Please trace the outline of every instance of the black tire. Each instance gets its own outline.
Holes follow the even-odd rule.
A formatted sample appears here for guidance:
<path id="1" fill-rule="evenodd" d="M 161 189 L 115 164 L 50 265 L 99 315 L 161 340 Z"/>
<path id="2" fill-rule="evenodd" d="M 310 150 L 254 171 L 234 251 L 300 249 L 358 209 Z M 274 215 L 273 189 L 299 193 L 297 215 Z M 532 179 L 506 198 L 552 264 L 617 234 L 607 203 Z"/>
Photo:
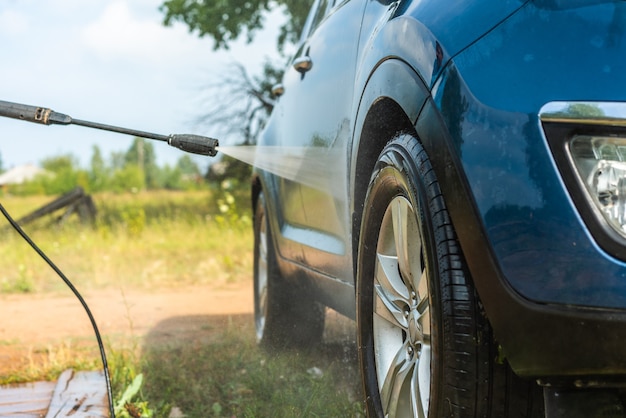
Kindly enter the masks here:
<path id="1" fill-rule="evenodd" d="M 369 417 L 543 417 L 543 402 L 541 389 L 534 383 L 517 378 L 507 365 L 497 363 L 497 346 L 493 340 L 490 327 L 480 308 L 480 304 L 469 275 L 436 179 L 428 158 L 419 141 L 409 135 L 401 135 L 386 145 L 377 162 L 368 189 L 361 226 L 357 275 L 357 319 L 359 359 L 366 398 L 366 407 Z"/>
<path id="2" fill-rule="evenodd" d="M 272 349 L 281 348 L 302 348 L 315 346 L 321 342 L 324 327 L 325 311 L 324 307 L 311 298 L 309 293 L 281 277 L 276 261 L 270 228 L 267 217 L 266 203 L 262 192 L 257 199 L 254 220 L 254 302 L 255 322 L 257 342 L 263 347 Z"/>

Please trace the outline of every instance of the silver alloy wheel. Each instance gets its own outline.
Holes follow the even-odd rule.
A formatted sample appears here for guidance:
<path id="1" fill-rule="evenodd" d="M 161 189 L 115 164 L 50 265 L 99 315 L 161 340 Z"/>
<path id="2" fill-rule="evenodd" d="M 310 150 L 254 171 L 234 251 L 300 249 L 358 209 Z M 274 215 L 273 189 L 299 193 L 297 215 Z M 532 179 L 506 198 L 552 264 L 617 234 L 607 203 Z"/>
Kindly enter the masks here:
<path id="1" fill-rule="evenodd" d="M 256 272 L 257 276 L 255 282 L 255 290 L 258 303 L 255 312 L 255 319 L 257 342 L 261 341 L 264 335 L 268 304 L 268 245 L 267 220 L 264 213 L 259 225 L 258 238 L 257 268 Z"/>
<path id="2" fill-rule="evenodd" d="M 374 350 L 379 391 L 385 415 L 391 417 L 427 417 L 430 396 L 431 370 L 430 306 L 428 287 L 428 275 L 423 261 L 422 240 L 415 211 L 410 202 L 404 197 L 396 196 L 387 208 L 382 222 L 377 246 L 374 285 L 374 311 L 373 320 Z"/>

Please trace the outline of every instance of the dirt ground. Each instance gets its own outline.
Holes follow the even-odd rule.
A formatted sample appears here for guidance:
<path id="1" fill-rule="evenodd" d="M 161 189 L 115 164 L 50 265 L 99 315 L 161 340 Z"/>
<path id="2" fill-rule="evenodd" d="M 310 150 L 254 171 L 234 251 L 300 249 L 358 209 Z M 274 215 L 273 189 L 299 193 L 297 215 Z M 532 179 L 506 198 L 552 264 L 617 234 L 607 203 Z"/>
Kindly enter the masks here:
<path id="1" fill-rule="evenodd" d="M 252 281 L 241 280 L 233 284 L 221 284 L 217 286 L 200 286 L 143 290 L 116 290 L 110 289 L 82 293 L 95 319 L 107 349 L 119 347 L 140 349 L 144 346 L 171 345 L 210 341 L 226 327 L 236 327 L 253 336 L 253 300 Z M 67 290 L 65 295 L 28 294 L 0 295 L 0 376 L 5 376 L 29 366 L 66 359 L 71 355 L 84 355 L 85 346 L 92 353 L 92 357 L 97 354 L 96 338 L 88 318 L 79 301 Z M 339 342 L 344 351 L 354 348 L 354 322 L 328 309 L 324 339 L 328 342 Z"/>
<path id="2" fill-rule="evenodd" d="M 106 290 L 87 292 L 83 295 L 94 317 L 104 340 L 113 347 L 117 344 L 142 344 L 149 333 L 152 345 L 160 341 L 167 343 L 183 340 L 209 338 L 214 329 L 236 322 L 253 323 L 253 299 L 251 283 L 244 282 L 213 288 L 203 286 L 148 290 Z M 96 340 L 88 318 L 78 300 L 68 290 L 67 295 L 0 295 L 0 375 L 5 375 L 28 364 L 36 357 L 48 356 L 51 362 L 54 356 L 71 355 L 75 347 L 88 345 L 97 350 Z M 211 323 L 207 323 L 207 318 L 212 318 Z"/>

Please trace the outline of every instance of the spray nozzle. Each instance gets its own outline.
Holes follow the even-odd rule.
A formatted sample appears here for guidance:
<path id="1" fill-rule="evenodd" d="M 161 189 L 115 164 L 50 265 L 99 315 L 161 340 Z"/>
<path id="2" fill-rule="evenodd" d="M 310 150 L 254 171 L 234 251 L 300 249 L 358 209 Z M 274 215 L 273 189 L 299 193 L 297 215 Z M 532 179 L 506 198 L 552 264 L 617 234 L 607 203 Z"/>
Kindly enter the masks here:
<path id="1" fill-rule="evenodd" d="M 217 139 L 197 135 L 187 134 L 176 134 L 174 135 L 170 135 L 167 142 L 172 146 L 187 152 L 203 155 L 211 156 L 215 156 L 217 153 L 216 147 L 220 145 Z"/>

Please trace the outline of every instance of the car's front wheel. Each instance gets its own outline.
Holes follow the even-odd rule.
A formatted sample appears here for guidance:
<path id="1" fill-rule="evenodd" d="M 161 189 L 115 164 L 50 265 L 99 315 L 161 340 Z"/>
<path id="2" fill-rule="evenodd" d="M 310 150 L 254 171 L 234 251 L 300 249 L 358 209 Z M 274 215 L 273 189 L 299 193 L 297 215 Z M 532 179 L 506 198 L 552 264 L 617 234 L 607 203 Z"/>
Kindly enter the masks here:
<path id="1" fill-rule="evenodd" d="M 496 363 L 497 352 L 488 323 L 482 314 L 478 298 L 470 278 L 435 176 L 426 153 L 417 139 L 409 135 L 402 135 L 387 144 L 379 157 L 370 182 L 365 203 L 360 238 L 357 277 L 357 316 L 359 359 L 364 382 L 368 415 L 380 417 L 435 417 L 462 416 L 507 417 L 513 412 L 520 416 L 542 416 L 541 391 L 533 383 L 521 382 L 506 365 Z M 539 403 L 533 404 L 532 392 L 539 392 Z"/>

